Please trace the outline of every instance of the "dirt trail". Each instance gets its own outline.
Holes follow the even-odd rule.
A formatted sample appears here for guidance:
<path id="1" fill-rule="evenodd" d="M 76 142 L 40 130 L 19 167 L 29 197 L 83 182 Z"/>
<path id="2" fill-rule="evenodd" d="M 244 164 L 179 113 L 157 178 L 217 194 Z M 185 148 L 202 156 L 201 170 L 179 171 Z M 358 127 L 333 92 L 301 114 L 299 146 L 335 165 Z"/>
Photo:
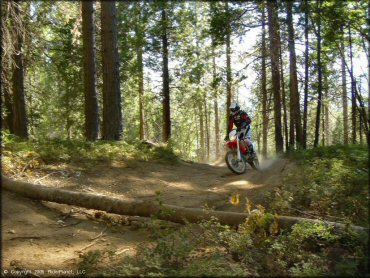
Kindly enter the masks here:
<path id="1" fill-rule="evenodd" d="M 170 165 L 151 162 L 130 161 L 126 162 L 100 162 L 88 167 L 84 164 L 69 164 L 47 165 L 38 173 L 38 177 L 30 177 L 27 181 L 66 189 L 114 196 L 126 199 L 148 199 L 155 200 L 159 197 L 165 204 L 200 208 L 206 205 L 217 210 L 244 212 L 246 195 L 255 203 L 263 203 L 263 192 L 268 191 L 281 182 L 282 174 L 291 165 L 285 160 L 278 160 L 262 162 L 260 172 L 249 168 L 246 174 L 236 175 L 230 172 L 222 161 L 211 165 L 181 162 Z M 3 270 L 14 271 L 39 269 L 45 271 L 33 274 L 55 276 L 57 270 L 68 271 L 65 275 L 77 274 L 77 263 L 81 260 L 80 256 L 90 250 L 98 249 L 112 252 L 116 254 L 115 258 L 134 251 L 138 243 L 150 240 L 148 230 L 140 228 L 141 218 L 112 216 L 107 220 L 93 218 L 94 211 L 69 206 L 29 200 L 8 192 L 2 191 L 2 264 Z M 233 207 L 229 201 L 229 196 L 239 192 L 241 204 Z"/>

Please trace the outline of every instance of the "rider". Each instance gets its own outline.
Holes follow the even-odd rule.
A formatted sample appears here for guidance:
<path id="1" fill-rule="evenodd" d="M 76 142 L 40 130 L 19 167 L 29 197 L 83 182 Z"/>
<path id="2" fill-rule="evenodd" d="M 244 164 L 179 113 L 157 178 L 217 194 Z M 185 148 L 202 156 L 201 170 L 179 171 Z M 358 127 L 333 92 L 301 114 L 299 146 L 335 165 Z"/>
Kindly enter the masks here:
<path id="1" fill-rule="evenodd" d="M 245 111 L 241 110 L 239 105 L 235 102 L 233 102 L 229 107 L 231 111 L 229 118 L 228 133 L 232 130 L 234 123 L 237 128 L 237 132 L 240 132 L 240 137 L 239 135 L 240 143 L 248 150 L 246 151 L 251 153 L 253 157 L 256 157 L 256 154 L 253 148 L 253 146 L 251 140 L 252 135 L 250 126 L 251 120 L 247 113 Z M 225 136 L 225 140 L 229 140 L 229 135 Z"/>

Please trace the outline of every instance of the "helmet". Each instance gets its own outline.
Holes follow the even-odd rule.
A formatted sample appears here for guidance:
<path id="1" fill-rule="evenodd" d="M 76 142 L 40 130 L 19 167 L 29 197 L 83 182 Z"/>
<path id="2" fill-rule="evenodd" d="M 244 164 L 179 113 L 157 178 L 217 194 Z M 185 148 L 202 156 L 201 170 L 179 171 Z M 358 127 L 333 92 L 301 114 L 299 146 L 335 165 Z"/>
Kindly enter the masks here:
<path id="1" fill-rule="evenodd" d="M 229 107 L 231 111 L 232 116 L 233 115 L 237 114 L 240 110 L 240 107 L 237 102 L 232 102 L 234 103 L 231 103 L 230 107 Z"/>

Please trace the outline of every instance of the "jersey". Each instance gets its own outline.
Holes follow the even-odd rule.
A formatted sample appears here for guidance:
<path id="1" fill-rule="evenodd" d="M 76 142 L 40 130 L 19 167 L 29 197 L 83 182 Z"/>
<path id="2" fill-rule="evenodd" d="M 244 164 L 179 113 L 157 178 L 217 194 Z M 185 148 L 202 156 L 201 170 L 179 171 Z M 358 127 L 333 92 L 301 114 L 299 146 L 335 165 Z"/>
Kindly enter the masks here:
<path id="1" fill-rule="evenodd" d="M 239 112 L 234 115 L 230 115 L 229 118 L 229 123 L 228 128 L 229 126 L 228 132 L 230 132 L 234 124 L 239 129 L 245 128 L 247 126 L 251 123 L 251 119 L 250 118 L 246 112 L 242 110 L 239 111 Z"/>

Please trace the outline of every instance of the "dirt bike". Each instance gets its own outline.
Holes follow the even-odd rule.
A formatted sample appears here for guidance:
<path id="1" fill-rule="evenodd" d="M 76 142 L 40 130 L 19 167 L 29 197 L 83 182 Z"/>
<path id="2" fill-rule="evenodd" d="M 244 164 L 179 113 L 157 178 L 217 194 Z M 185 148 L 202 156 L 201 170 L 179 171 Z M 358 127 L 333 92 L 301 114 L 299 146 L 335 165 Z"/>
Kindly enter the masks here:
<path id="1" fill-rule="evenodd" d="M 240 143 L 239 137 L 241 132 L 239 132 L 234 129 L 229 134 L 229 140 L 226 140 L 225 146 L 226 150 L 225 160 L 228 167 L 231 171 L 237 174 L 242 174 L 246 172 L 247 168 L 247 163 L 250 164 L 253 169 L 258 170 L 259 166 L 259 162 L 257 156 L 254 157 L 251 152 L 247 152 L 247 149 L 242 145 Z"/>

